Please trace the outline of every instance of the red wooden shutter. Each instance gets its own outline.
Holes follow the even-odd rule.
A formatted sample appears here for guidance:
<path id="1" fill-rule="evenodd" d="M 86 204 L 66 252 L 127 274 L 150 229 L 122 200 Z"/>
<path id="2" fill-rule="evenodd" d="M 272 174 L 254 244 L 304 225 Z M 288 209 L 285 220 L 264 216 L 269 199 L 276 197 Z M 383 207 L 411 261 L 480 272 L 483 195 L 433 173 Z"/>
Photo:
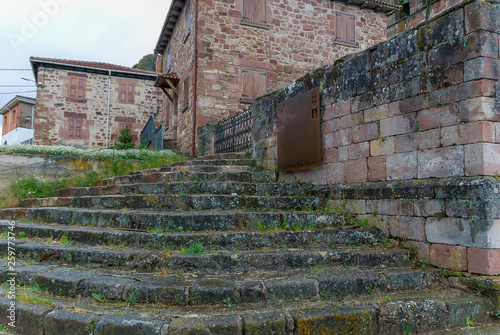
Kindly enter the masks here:
<path id="1" fill-rule="evenodd" d="M 266 0 L 243 0 L 243 20 L 253 23 L 260 24 L 266 24 Z"/>
<path id="2" fill-rule="evenodd" d="M 135 84 L 128 84 L 127 101 L 129 103 L 134 103 L 134 102 Z"/>
<path id="3" fill-rule="evenodd" d="M 267 73 L 259 70 L 244 69 L 246 70 L 242 70 L 242 99 L 245 100 L 251 101 L 264 94 L 267 92 Z"/>
<path id="4" fill-rule="evenodd" d="M 78 98 L 85 98 L 85 82 L 86 82 L 85 78 L 78 78 Z"/>
<path id="5" fill-rule="evenodd" d="M 355 33 L 355 16 L 343 13 L 336 13 L 336 41 L 344 43 L 353 44 L 353 46 L 356 42 Z"/>
<path id="6" fill-rule="evenodd" d="M 76 120 L 72 119 L 69 119 L 69 137 L 74 137 L 74 121 Z"/>
<path id="7" fill-rule="evenodd" d="M 184 81 L 184 93 L 183 91 L 184 99 L 184 108 L 188 107 L 189 103 L 189 76 L 187 76 Z"/>
<path id="8" fill-rule="evenodd" d="M 75 137 L 80 138 L 81 136 L 82 120 L 80 119 L 75 119 Z"/>
<path id="9" fill-rule="evenodd" d="M 70 77 L 70 82 L 69 97 L 73 98 L 77 98 L 77 78 L 73 77 Z"/>
<path id="10" fill-rule="evenodd" d="M 120 83 L 119 86 L 119 102 L 126 102 L 126 84 L 124 83 Z"/>
<path id="11" fill-rule="evenodd" d="M 185 38 L 190 33 L 191 21 L 191 6 L 189 2 L 186 7 L 185 18 Z"/>

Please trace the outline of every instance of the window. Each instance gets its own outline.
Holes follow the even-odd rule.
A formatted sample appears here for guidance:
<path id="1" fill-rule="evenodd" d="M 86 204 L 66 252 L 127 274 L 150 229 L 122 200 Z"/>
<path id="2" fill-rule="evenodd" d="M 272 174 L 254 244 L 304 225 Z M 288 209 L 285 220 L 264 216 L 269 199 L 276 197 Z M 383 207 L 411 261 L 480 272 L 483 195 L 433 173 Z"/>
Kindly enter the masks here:
<path id="1" fill-rule="evenodd" d="M 170 69 L 171 65 L 171 46 L 169 46 L 167 50 L 167 66 L 166 64 L 167 73 Z"/>
<path id="2" fill-rule="evenodd" d="M 86 102 L 86 77 L 74 76 L 70 75 L 69 78 L 69 95 L 68 97 L 74 102 Z"/>
<path id="3" fill-rule="evenodd" d="M 190 33 L 191 23 L 191 6 L 189 2 L 186 6 L 185 19 L 185 36 L 183 37 L 187 38 Z"/>
<path id="4" fill-rule="evenodd" d="M 16 120 L 16 111 L 14 110 L 12 110 L 12 118 L 11 123 L 14 124 Z"/>
<path id="5" fill-rule="evenodd" d="M 3 124 L 3 128 L 7 128 L 8 124 L 8 114 L 6 114 L 4 115 Z"/>
<path id="6" fill-rule="evenodd" d="M 189 76 L 187 76 L 184 81 L 183 86 L 183 97 L 184 109 L 187 109 L 189 105 L 189 89 L 190 91 L 189 82 Z"/>
<path id="7" fill-rule="evenodd" d="M 82 128 L 82 119 L 78 119 L 70 118 L 69 121 L 69 135 L 67 135 L 71 138 L 81 138 Z"/>
<path id="8" fill-rule="evenodd" d="M 119 102 L 122 103 L 134 104 L 135 102 L 135 84 L 127 83 L 120 83 L 119 86 Z"/>
<path id="9" fill-rule="evenodd" d="M 128 126 L 128 127 L 131 132 L 132 128 L 132 125 L 129 123 L 123 122 L 119 122 L 119 125 L 118 129 L 120 133 L 121 131 L 121 130 Z"/>
<path id="10" fill-rule="evenodd" d="M 356 23 L 355 16 L 353 15 L 342 13 L 336 12 L 336 37 L 335 41 L 338 42 L 347 44 L 352 45 L 356 45 L 356 41 L 355 30 Z"/>
<path id="11" fill-rule="evenodd" d="M 262 95 L 267 92 L 267 73 L 261 70 L 247 69 L 242 69 L 242 96 L 241 100 L 244 102 L 249 102 Z"/>
<path id="12" fill-rule="evenodd" d="M 243 0 L 243 22 L 251 23 L 259 25 L 267 25 L 266 16 L 266 0 Z"/>

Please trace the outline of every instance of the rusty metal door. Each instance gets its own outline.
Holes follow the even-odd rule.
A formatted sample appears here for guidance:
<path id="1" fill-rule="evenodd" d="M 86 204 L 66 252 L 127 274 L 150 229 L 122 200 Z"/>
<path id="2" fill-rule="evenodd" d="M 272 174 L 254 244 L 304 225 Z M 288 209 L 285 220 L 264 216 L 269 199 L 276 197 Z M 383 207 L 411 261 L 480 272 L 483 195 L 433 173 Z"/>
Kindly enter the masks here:
<path id="1" fill-rule="evenodd" d="M 278 170 L 281 172 L 312 168 L 321 166 L 321 121 L 320 109 L 319 88 L 317 87 L 288 100 L 278 105 L 278 137 L 277 141 L 278 151 Z"/>

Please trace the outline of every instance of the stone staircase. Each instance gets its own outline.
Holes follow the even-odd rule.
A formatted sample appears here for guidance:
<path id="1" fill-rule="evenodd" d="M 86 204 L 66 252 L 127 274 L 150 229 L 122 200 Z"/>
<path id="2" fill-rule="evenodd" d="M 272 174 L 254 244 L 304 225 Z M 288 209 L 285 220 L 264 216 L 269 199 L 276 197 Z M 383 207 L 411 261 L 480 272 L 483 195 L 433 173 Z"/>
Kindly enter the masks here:
<path id="1" fill-rule="evenodd" d="M 262 334 L 415 334 L 466 326 L 468 322 L 489 321 L 493 307 L 487 298 L 445 286 L 441 271 L 418 263 L 411 250 L 397 249 L 395 243 L 385 239 L 380 230 L 328 206 L 329 189 L 304 183 L 279 183 L 276 172 L 262 171 L 244 152 L 204 157 L 101 181 L 97 187 L 56 190 L 52 198 L 23 200 L 20 208 L 0 210 L 0 226 L 4 239 L 0 240 L 0 253 L 9 256 L 9 232 L 16 235 L 16 264 L 1 263 L 0 277 L 5 284 L 15 271 L 18 296 L 16 330 L 18 334 L 222 334 L 239 335 Z M 7 325 L 10 299 L 0 297 L 0 323 Z"/>

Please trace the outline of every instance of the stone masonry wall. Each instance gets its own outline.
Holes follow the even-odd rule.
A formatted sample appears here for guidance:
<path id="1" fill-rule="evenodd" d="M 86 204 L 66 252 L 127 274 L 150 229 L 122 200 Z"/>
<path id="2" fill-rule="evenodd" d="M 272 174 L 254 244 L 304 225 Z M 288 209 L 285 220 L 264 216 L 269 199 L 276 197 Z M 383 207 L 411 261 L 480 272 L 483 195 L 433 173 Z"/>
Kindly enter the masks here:
<path id="1" fill-rule="evenodd" d="M 338 58 L 367 48 L 386 39 L 386 17 L 385 13 L 350 5 L 346 6 L 343 2 L 319 0 L 306 1 L 267 0 L 267 25 L 259 26 L 242 23 L 243 0 L 216 1 L 212 0 L 199 0 L 198 63 L 197 126 L 232 115 L 247 105 L 241 102 L 242 92 L 241 73 L 244 68 L 257 69 L 267 73 L 267 91 L 271 92 L 282 87 L 313 69 L 324 64 L 330 64 Z M 185 7 L 176 25 L 173 36 L 169 44 L 172 49 L 172 71 L 178 73 L 181 78 L 179 86 L 182 90 L 183 78 L 188 72 L 192 78 L 192 36 L 184 41 L 184 27 Z M 356 15 L 356 34 L 357 46 L 348 46 L 335 43 L 335 15 L 336 11 Z M 190 108 L 183 113 L 179 112 L 179 137 L 181 150 L 187 151 L 190 137 L 193 117 Z M 182 96 L 177 104 L 182 108 Z M 164 64 L 167 57 L 163 54 Z M 191 30 L 193 35 L 194 21 Z M 193 19 L 194 10 L 191 5 Z"/>
<path id="2" fill-rule="evenodd" d="M 39 68 L 37 81 L 45 83 L 43 88 L 38 88 L 34 126 L 35 130 L 35 144 L 42 145 L 68 145 L 86 148 L 103 148 L 106 144 L 106 129 L 108 101 L 108 76 L 99 74 L 87 73 L 86 86 L 86 103 L 67 101 L 69 83 L 68 72 L 77 72 L 50 68 Z M 109 125 L 109 146 L 115 145 L 119 134 L 119 123 L 124 123 L 130 126 L 134 141 L 138 141 L 140 134 L 150 115 L 153 108 L 157 106 L 163 98 L 163 93 L 153 87 L 154 81 L 112 76 L 111 83 L 111 99 Z M 118 103 L 119 86 L 122 82 L 135 84 L 135 104 Z M 82 133 L 82 138 L 69 138 L 69 117 L 83 118 Z"/>
<path id="3" fill-rule="evenodd" d="M 283 89 L 259 98 L 251 107 L 254 116 L 253 125 L 254 155 L 264 167 L 275 168 L 277 155 L 276 106 L 283 101 L 317 86 L 321 87 L 322 131 L 322 167 L 281 174 L 283 180 L 298 179 L 332 187 L 331 208 L 344 207 L 355 214 L 368 217 L 389 236 L 404 240 L 419 248 L 420 255 L 433 264 L 484 274 L 500 274 L 500 184 L 497 179 L 500 172 L 500 62 L 499 58 L 500 26 L 500 4 L 480 1 L 463 1 L 447 11 L 386 42 L 360 53 L 345 57 L 331 65 L 316 69 Z"/>

